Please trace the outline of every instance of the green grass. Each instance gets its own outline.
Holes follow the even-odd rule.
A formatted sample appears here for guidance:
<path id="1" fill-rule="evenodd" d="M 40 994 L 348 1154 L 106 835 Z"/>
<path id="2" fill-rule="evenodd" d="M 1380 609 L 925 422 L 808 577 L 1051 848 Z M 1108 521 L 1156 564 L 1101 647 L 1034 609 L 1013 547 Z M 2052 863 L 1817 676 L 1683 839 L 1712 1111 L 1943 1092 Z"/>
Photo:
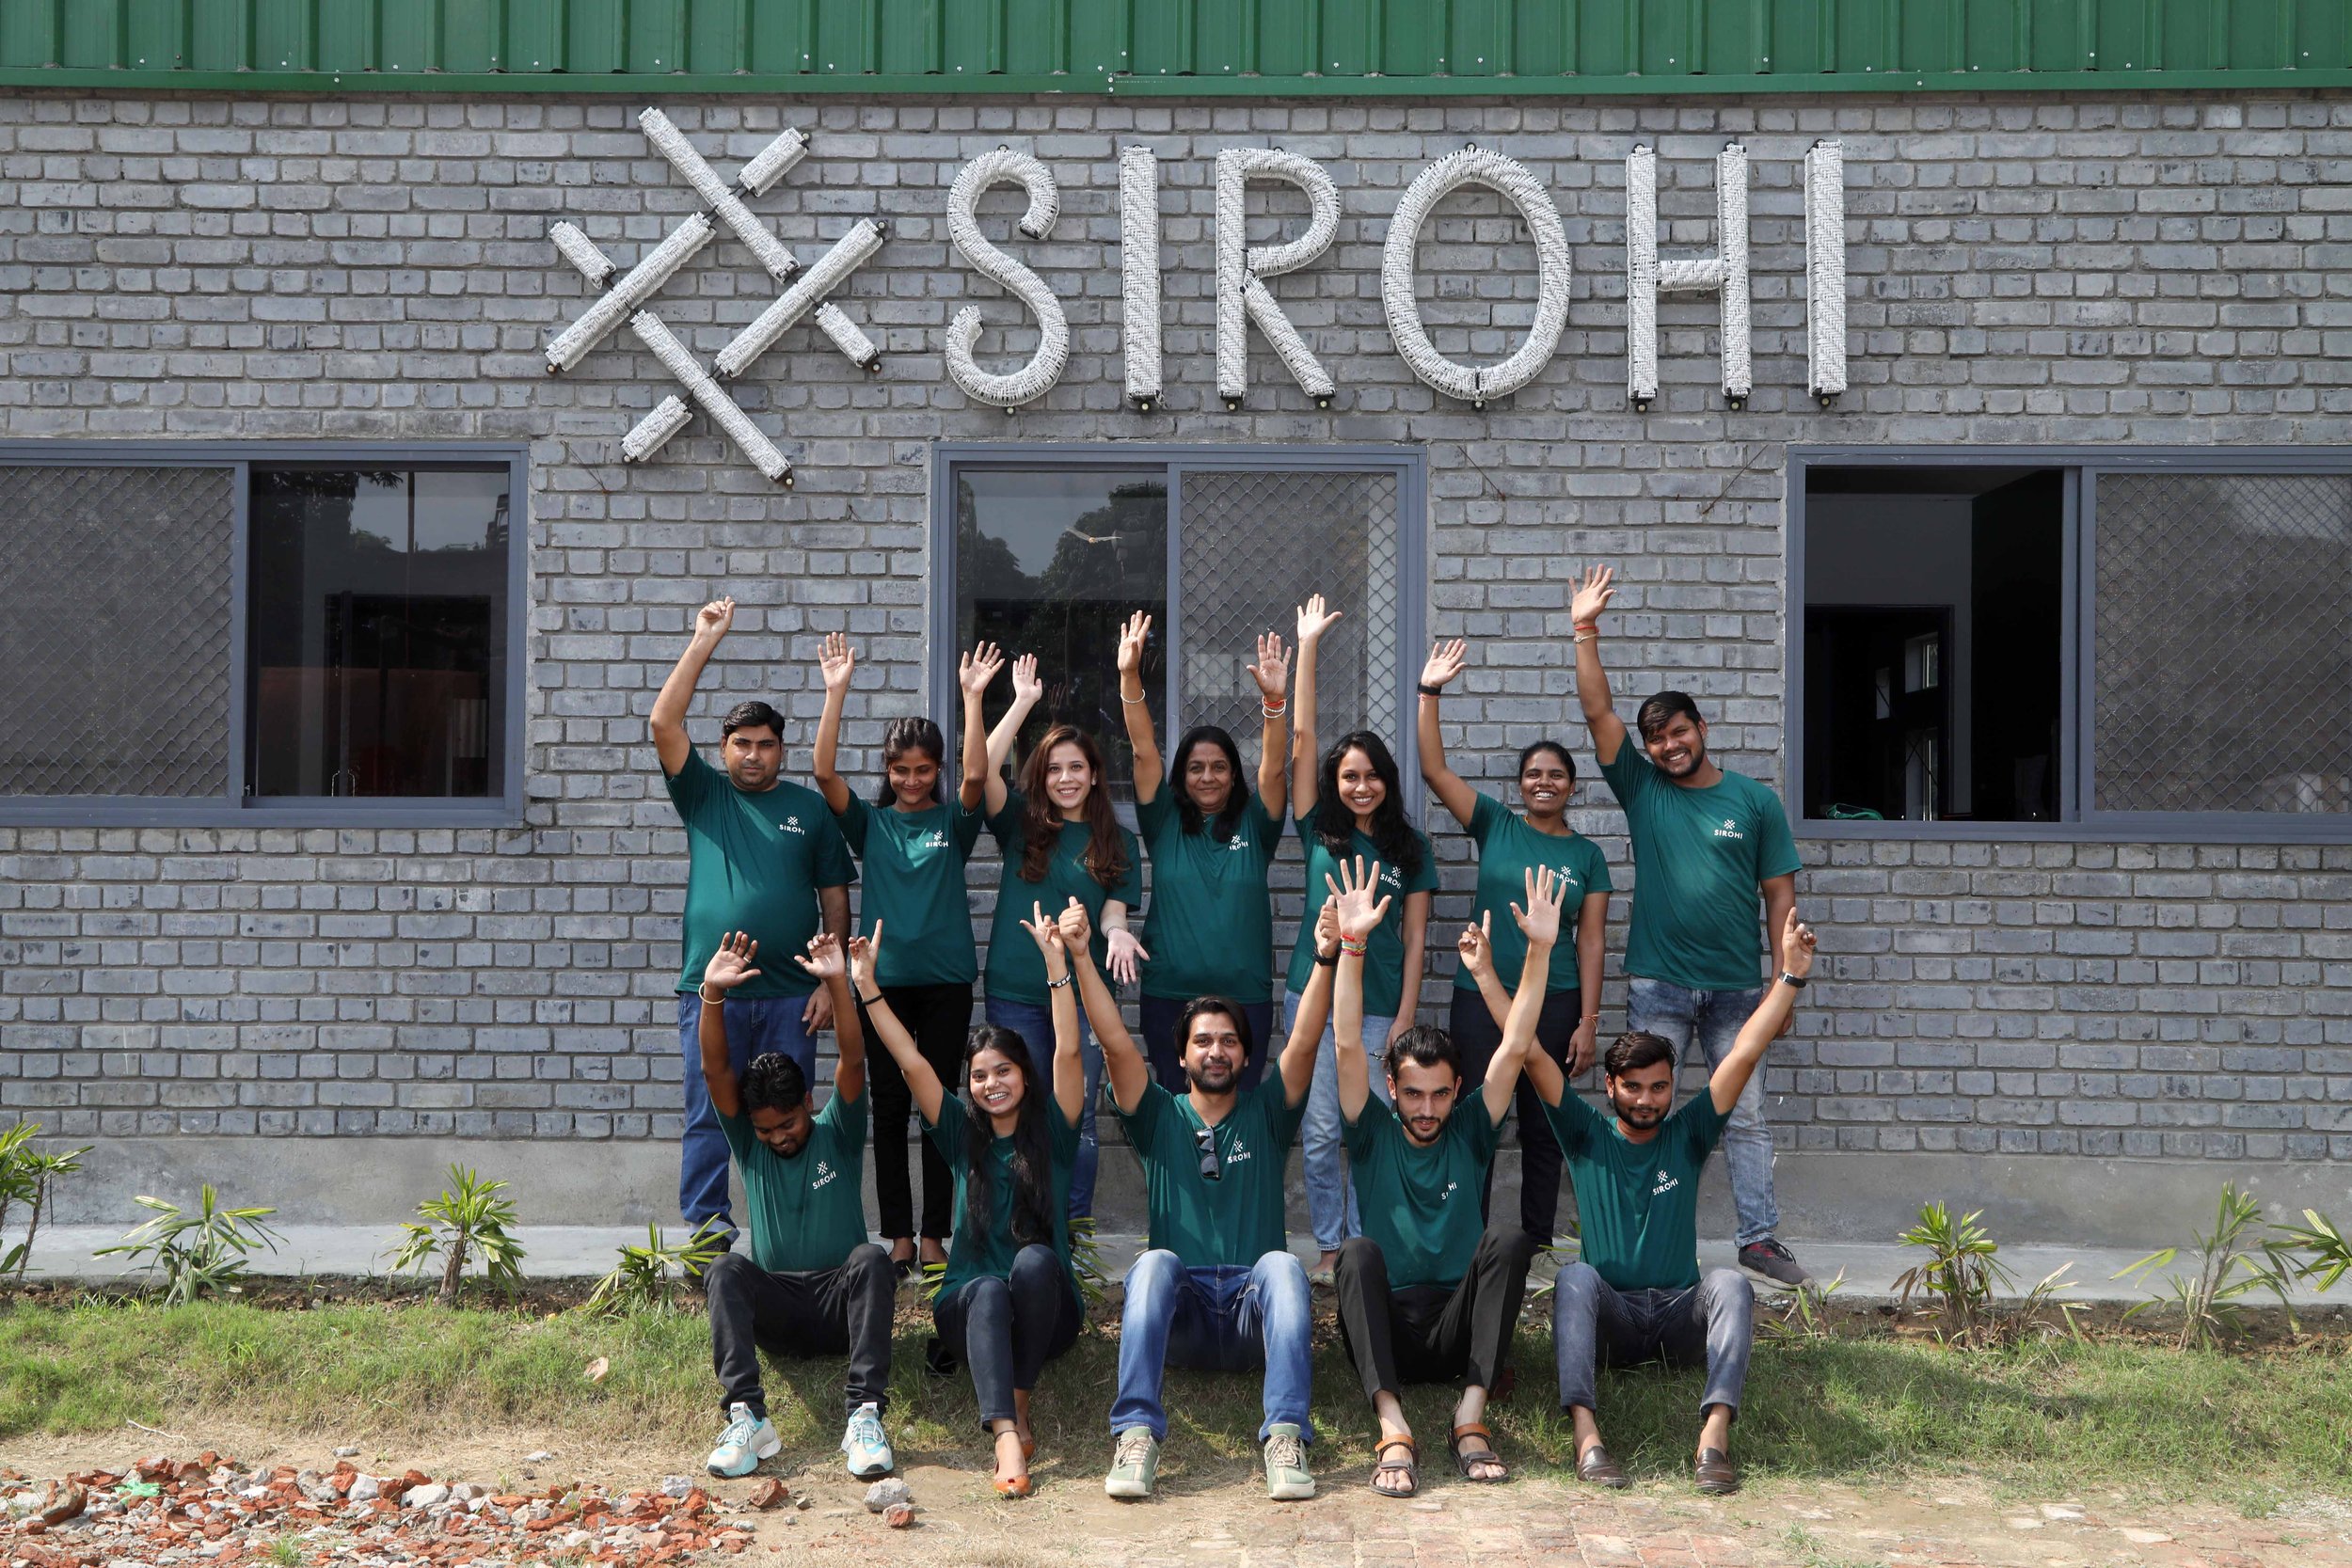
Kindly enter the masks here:
<path id="1" fill-rule="evenodd" d="M 392 1441 L 516 1426 L 699 1447 L 717 1425 L 705 1323 L 691 1313 L 598 1319 L 429 1306 L 332 1306 L 296 1312 L 211 1302 L 178 1307 L 91 1302 L 0 1309 L 0 1438 L 115 1431 L 128 1418 L 165 1428 L 188 1412 L 358 1441 Z M 1757 1345 L 1734 1446 L 1753 1478 L 1844 1480 L 1964 1470 L 2017 1487 L 2118 1487 L 2156 1497 L 2225 1494 L 2255 1509 L 2280 1487 L 2338 1491 L 2352 1433 L 2352 1384 L 2341 1338 L 2246 1354 L 2182 1353 L 2147 1341 L 2113 1338 L 1971 1354 L 1883 1337 Z M 1653 1368 L 1603 1374 L 1600 1415 L 1613 1452 L 1641 1479 L 1680 1476 L 1695 1433 L 1699 1375 Z M 909 1457 L 985 1464 L 969 1382 L 923 1370 L 928 1315 L 900 1317 L 889 1424 Z M 1168 1474 L 1221 1477 L 1254 1456 L 1259 1410 L 1255 1379 L 1171 1372 Z M 1106 1456 L 1116 1338 L 1098 1329 L 1047 1371 L 1036 1406 L 1041 1440 L 1087 1467 Z M 1568 1474 L 1571 1429 L 1553 1404 L 1549 1336 L 1529 1332 L 1518 1340 L 1518 1393 L 1489 1418 L 1505 1458 L 1531 1473 Z M 770 1363 L 771 1410 L 793 1452 L 828 1451 L 838 1433 L 839 1361 Z M 1318 1469 L 1368 1466 L 1370 1418 L 1327 1319 L 1319 1326 L 1315 1417 L 1327 1439 Z M 1430 1466 L 1444 1466 L 1449 1393 L 1416 1387 L 1406 1399 Z M 592 1386 L 582 1370 L 596 1355 L 610 1358 L 610 1375 Z"/>

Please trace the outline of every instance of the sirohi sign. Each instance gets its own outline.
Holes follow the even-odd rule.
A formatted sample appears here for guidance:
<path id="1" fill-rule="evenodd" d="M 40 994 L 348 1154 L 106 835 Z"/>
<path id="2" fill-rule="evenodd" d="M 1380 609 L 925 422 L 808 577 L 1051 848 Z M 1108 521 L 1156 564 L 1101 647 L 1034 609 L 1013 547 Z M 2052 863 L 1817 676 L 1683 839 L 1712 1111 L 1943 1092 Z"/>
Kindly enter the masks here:
<path id="1" fill-rule="evenodd" d="M 807 136 L 788 129 L 745 164 L 732 183 L 723 181 L 659 109 L 646 109 L 639 123 L 652 145 L 705 203 L 624 273 L 576 226 L 560 220 L 549 231 L 554 247 L 602 293 L 548 344 L 549 373 L 567 372 L 624 323 L 759 469 L 784 485 L 793 483 L 790 464 L 724 389 L 792 325 L 807 318 L 853 363 L 879 372 L 881 351 L 830 297 L 885 245 L 884 225 L 863 219 L 805 270 L 744 201 L 769 191 L 810 150 Z M 1434 390 L 1480 409 L 1533 382 L 1547 368 L 1568 319 L 1572 274 L 1565 230 L 1547 188 L 1522 163 L 1474 145 L 1429 164 L 1406 188 L 1392 215 L 1382 256 L 1381 301 L 1392 341 L 1410 371 Z M 1215 195 L 1216 392 L 1234 410 L 1248 396 L 1248 335 L 1254 325 L 1302 390 L 1327 409 L 1338 384 L 1286 316 L 1263 279 L 1308 265 L 1334 241 L 1343 199 L 1328 172 L 1310 157 L 1274 149 L 1227 149 L 1216 155 Z M 1742 408 L 1752 389 L 1749 339 L 1748 150 L 1734 140 L 1716 157 L 1716 253 L 1701 257 L 1660 257 L 1654 150 L 1642 144 L 1626 157 L 1628 401 L 1641 412 L 1657 397 L 1657 298 L 1667 293 L 1714 293 L 1720 301 L 1721 387 L 1730 407 Z M 1502 194 L 1526 225 L 1537 255 L 1537 310 L 1520 343 L 1494 364 L 1465 364 L 1439 354 L 1422 325 L 1414 287 L 1420 232 L 1444 196 L 1473 183 Z M 943 349 L 947 376 L 972 400 L 1011 411 L 1050 391 L 1068 363 L 1070 328 L 1060 302 L 1035 270 L 982 234 L 976 213 L 981 194 L 998 184 L 1019 185 L 1029 200 L 1017 230 L 1031 240 L 1049 238 L 1060 215 L 1059 189 L 1051 167 L 1029 153 L 1000 147 L 963 166 L 946 196 L 949 242 L 965 263 L 1002 286 L 1039 324 L 1038 341 L 1024 365 L 1003 373 L 982 370 L 974 356 L 982 323 L 968 306 L 949 322 Z M 1126 395 L 1141 413 L 1161 400 L 1162 332 L 1158 161 L 1148 147 L 1128 146 L 1120 154 L 1122 349 Z M 1804 156 L 1808 393 L 1826 404 L 1846 388 L 1843 151 L 1837 141 L 1819 141 Z M 651 311 L 653 296 L 723 228 L 753 251 L 779 292 L 705 367 Z M 1302 232 L 1272 245 L 1247 244 L 1245 193 L 1250 181 L 1285 182 L 1307 197 L 1310 216 Z M 623 436 L 625 461 L 647 459 L 692 419 L 687 400 L 670 395 Z"/>

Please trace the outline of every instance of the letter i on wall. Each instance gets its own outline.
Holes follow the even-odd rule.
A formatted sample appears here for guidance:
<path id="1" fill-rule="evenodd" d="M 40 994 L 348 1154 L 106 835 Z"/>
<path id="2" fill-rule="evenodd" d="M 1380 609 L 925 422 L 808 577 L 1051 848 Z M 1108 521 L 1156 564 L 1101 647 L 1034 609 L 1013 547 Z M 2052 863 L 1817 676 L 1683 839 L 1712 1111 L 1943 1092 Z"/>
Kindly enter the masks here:
<path id="1" fill-rule="evenodd" d="M 1149 148 L 1129 145 L 1120 153 L 1121 325 L 1126 395 L 1138 413 L 1151 414 L 1160 402 L 1162 388 L 1162 326 L 1157 164 Z"/>

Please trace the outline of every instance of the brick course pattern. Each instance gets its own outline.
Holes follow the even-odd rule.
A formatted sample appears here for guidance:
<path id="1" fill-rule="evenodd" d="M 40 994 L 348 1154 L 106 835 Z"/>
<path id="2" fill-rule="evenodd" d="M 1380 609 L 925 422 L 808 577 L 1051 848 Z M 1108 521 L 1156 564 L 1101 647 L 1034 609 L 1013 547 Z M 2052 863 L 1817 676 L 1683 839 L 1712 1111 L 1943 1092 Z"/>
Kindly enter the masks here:
<path id="1" fill-rule="evenodd" d="M 0 829 L 0 1106 L 72 1136 L 215 1133 L 667 1139 L 678 1127 L 673 1002 L 683 839 L 660 787 L 644 719 L 700 601 L 728 590 L 746 606 L 695 710 L 703 742 L 727 701 L 760 690 L 813 723 L 817 639 L 842 629 L 862 648 L 845 769 L 869 770 L 882 722 L 924 702 L 928 443 L 935 439 L 1411 441 L 1429 451 L 1431 629 L 1475 639 L 1477 662 L 1446 709 L 1455 766 L 1493 777 L 1537 730 L 1581 740 L 1566 673 L 1570 573 L 1591 558 L 1622 565 L 1610 657 L 1625 694 L 1661 672 L 1701 695 L 1728 764 L 1777 781 L 1782 704 L 1782 457 L 1787 442 L 2344 443 L 2352 431 L 2352 98 L 2317 96 L 1276 105 L 847 102 L 664 106 L 725 176 L 787 122 L 813 130 L 810 160 L 753 208 L 803 258 L 869 214 L 892 235 L 842 301 L 885 353 L 871 379 L 799 326 L 734 391 L 798 467 L 798 489 L 777 492 L 701 420 L 647 466 L 620 467 L 620 435 L 672 384 L 625 334 L 555 379 L 539 356 L 582 291 L 545 237 L 568 216 L 626 267 L 694 203 L 617 102 L 57 96 L 0 98 L 0 436 L 528 440 L 532 453 L 528 825 L 510 830 Z M 1788 1148 L 2309 1160 L 2352 1158 L 2352 847 L 1810 841 L 1800 895 L 1826 926 L 1829 972 L 1767 1079 Z M 1475 139 L 1526 162 L 1555 196 L 1574 248 L 1575 299 L 1557 357 L 1534 386 L 1481 414 L 1445 403 L 1410 377 L 1390 345 L 1378 298 L 1379 247 L 1398 195 L 1422 166 Z M 1337 408 L 1318 414 L 1253 334 L 1250 406 L 1225 414 L 1213 385 L 1213 157 L 1220 147 L 1275 144 L 1323 161 L 1343 195 L 1331 253 L 1269 286 L 1343 387 Z M 1658 145 L 1667 255 L 1712 249 L 1712 155 L 1728 134 L 1752 151 L 1756 392 L 1745 413 L 1721 407 L 1709 301 L 1661 306 L 1661 400 L 1639 417 L 1625 403 L 1622 165 L 1636 139 Z M 1012 242 L 1070 310 L 1073 357 L 1060 386 L 1014 418 L 968 403 L 941 371 L 946 320 L 977 303 L 988 365 L 1025 357 L 1035 328 L 948 251 L 944 197 L 963 162 L 1003 143 L 1045 159 L 1063 188 L 1063 219 L 1048 243 Z M 1500 197 L 1472 189 L 1447 200 L 1421 250 L 1425 317 L 1442 352 L 1499 358 L 1534 311 L 1534 256 Z M 1120 408 L 1117 148 L 1134 140 L 1162 157 L 1168 379 L 1164 414 Z M 1827 412 L 1804 397 L 1801 156 L 1823 135 L 1846 144 L 1852 391 Z M 774 293 L 740 245 L 723 237 L 660 294 L 661 316 L 706 358 Z M 1467 844 L 1447 833 L 1435 966 L 1468 899 Z M 1579 815 L 1630 885 L 1622 823 L 1594 780 Z M 1295 191 L 1252 189 L 1253 240 L 1304 217 Z M 1000 236 L 1022 198 L 1006 188 L 982 204 Z"/>

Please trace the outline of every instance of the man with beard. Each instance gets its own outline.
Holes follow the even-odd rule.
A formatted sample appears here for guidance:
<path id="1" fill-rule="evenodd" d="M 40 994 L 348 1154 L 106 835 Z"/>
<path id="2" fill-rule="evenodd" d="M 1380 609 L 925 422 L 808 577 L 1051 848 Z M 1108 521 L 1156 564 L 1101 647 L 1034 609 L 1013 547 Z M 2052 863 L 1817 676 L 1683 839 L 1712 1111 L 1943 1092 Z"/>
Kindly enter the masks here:
<path id="1" fill-rule="evenodd" d="M 1157 1083 L 1090 956 L 1086 911 L 1073 901 L 1061 916 L 1064 941 L 1090 1025 L 1101 1043 L 1111 1098 L 1146 1176 L 1149 1244 L 1125 1275 L 1116 1400 L 1109 1418 L 1116 1444 L 1105 1494 L 1127 1500 L 1151 1497 L 1168 1421 L 1160 1394 L 1167 1365 L 1226 1371 L 1262 1370 L 1263 1420 L 1259 1431 L 1270 1496 L 1279 1501 L 1311 1497 L 1316 1484 L 1309 1468 L 1311 1323 L 1307 1272 L 1286 1245 L 1284 1166 L 1300 1126 L 1341 955 L 1335 911 L 1315 928 L 1318 961 L 1274 1070 L 1245 1093 L 1238 1084 L 1247 1056 L 1256 1048 L 1243 1006 L 1228 999 L 1203 996 L 1187 1003 L 1176 1021 L 1188 1092 L 1180 1096 Z"/>
<path id="2" fill-rule="evenodd" d="M 1621 1489 L 1629 1479 L 1603 1448 L 1595 1414 L 1596 1363 L 1628 1366 L 1652 1360 L 1707 1367 L 1694 1477 L 1701 1493 L 1736 1492 L 1740 1479 L 1728 1454 L 1728 1433 L 1741 1397 L 1751 1344 L 1754 1288 L 1739 1271 L 1719 1268 L 1702 1277 L 1697 1264 L 1695 1214 L 1701 1169 L 1772 1040 L 1783 1031 L 1813 964 L 1816 936 L 1789 911 L 1779 938 L 1785 967 L 1710 1078 L 1707 1090 L 1672 1111 L 1677 1056 L 1671 1044 L 1653 1034 L 1627 1033 L 1605 1054 L 1606 1089 L 1615 1118 L 1605 1117 L 1567 1088 L 1561 1069 L 1542 1052 L 1526 1053 L 1525 1068 L 1559 1139 L 1577 1198 L 1581 1257 L 1557 1275 L 1553 1323 L 1562 1405 L 1574 1424 L 1578 1474 L 1588 1482 Z"/>
<path id="3" fill-rule="evenodd" d="M 1343 1243 L 1335 1269 L 1341 1330 L 1379 1424 L 1371 1485 L 1383 1496 L 1409 1497 L 1417 1490 L 1419 1449 L 1397 1396 L 1403 1381 L 1464 1381 L 1448 1441 L 1455 1466 L 1470 1481 L 1491 1483 L 1508 1479 L 1483 1418 L 1489 1391 L 1504 1371 L 1537 1240 L 1521 1224 L 1500 1220 L 1480 1231 L 1478 1213 L 1502 1118 L 1507 1115 L 1542 1011 L 1567 881 L 1547 867 L 1525 870 L 1526 905 L 1508 908 L 1527 944 L 1520 979 L 1478 1094 L 1461 1097 L 1461 1055 L 1445 1029 L 1418 1024 L 1389 1039 L 1384 1055 L 1390 1093 L 1387 1104 L 1371 1095 L 1361 1041 L 1363 935 L 1376 928 L 1389 902 L 1360 861 L 1343 867 L 1335 896 L 1342 946 L 1334 990 L 1337 1096 L 1363 1232 Z M 1487 929 L 1473 924 L 1459 939 L 1464 963 L 1493 980 Z"/>
<path id="4" fill-rule="evenodd" d="M 1707 754 L 1708 727 L 1689 693 L 1664 689 L 1642 704 L 1635 716 L 1642 745 L 1629 747 L 1599 656 L 1598 619 L 1614 594 L 1610 567 L 1590 568 L 1571 600 L 1578 695 L 1600 768 L 1624 811 L 1638 871 L 1624 969 L 1629 976 L 1627 1029 L 1661 1037 L 1678 1059 L 1695 1040 L 1711 1069 L 1719 1067 L 1766 992 L 1758 981 L 1760 893 L 1763 938 L 1777 938 L 1794 903 L 1794 874 L 1801 864 L 1782 803 L 1768 786 L 1718 767 Z M 1764 1119 L 1763 1079 L 1751 1079 L 1723 1137 L 1736 1210 L 1740 1270 L 1765 1284 L 1794 1288 L 1810 1277 L 1777 1237 L 1772 1139 Z M 1770 955 L 1785 969 L 1788 954 Z"/>

